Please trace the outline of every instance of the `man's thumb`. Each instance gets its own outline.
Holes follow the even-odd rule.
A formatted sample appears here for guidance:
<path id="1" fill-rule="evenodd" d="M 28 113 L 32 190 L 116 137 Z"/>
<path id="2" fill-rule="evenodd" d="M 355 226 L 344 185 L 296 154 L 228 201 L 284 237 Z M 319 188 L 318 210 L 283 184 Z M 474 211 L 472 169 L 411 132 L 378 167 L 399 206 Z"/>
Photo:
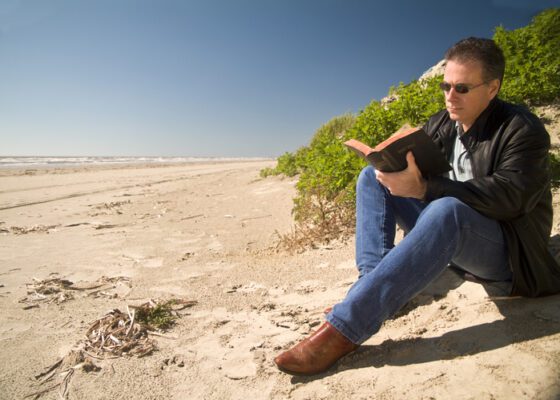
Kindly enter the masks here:
<path id="1" fill-rule="evenodd" d="M 416 166 L 415 158 L 413 152 L 411 151 L 409 151 L 406 156 L 407 164 L 410 167 L 412 165 Z"/>

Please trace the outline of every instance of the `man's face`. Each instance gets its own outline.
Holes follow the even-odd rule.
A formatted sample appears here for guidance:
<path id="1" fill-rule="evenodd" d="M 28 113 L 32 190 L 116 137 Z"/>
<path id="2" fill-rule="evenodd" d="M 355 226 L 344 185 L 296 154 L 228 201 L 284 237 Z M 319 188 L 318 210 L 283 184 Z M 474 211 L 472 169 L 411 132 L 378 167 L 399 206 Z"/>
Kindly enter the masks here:
<path id="1" fill-rule="evenodd" d="M 452 85 L 451 90 L 444 92 L 445 96 L 446 107 L 452 120 L 458 121 L 462 124 L 465 131 L 471 127 L 479 115 L 486 109 L 493 97 L 497 94 L 499 87 L 499 80 L 495 80 L 485 83 L 483 78 L 482 67 L 479 62 L 471 62 L 461 63 L 450 59 L 446 64 L 444 75 L 444 81 Z M 466 93 L 459 93 L 456 89 L 456 84 L 462 84 L 471 89 Z"/>

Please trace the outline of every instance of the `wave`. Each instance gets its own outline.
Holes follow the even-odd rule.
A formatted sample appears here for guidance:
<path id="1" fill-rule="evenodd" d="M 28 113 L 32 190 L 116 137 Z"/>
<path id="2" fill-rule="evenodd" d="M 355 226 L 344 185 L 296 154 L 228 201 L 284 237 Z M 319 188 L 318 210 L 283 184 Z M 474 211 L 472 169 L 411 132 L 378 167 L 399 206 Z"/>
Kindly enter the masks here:
<path id="1" fill-rule="evenodd" d="M 151 164 L 174 163 L 216 162 L 237 161 L 251 161 L 268 160 L 268 158 L 248 157 L 161 157 L 163 156 L 151 157 L 143 156 L 139 157 L 111 156 L 112 157 L 90 156 L 77 157 L 35 156 L 8 156 L 4 157 L 0 157 L 0 168 L 16 168 L 39 167 L 61 167 L 68 166 L 126 164 Z"/>

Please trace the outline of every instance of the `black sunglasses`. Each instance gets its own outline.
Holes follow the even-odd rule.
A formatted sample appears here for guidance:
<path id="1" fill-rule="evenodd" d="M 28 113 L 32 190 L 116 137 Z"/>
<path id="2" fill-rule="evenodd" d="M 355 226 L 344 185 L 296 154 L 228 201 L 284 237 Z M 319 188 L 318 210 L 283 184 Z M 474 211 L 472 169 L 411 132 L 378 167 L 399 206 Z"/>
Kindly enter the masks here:
<path id="1" fill-rule="evenodd" d="M 462 94 L 466 94 L 470 91 L 487 83 L 488 82 L 483 82 L 477 85 L 471 86 L 470 86 L 466 84 L 459 83 L 454 85 L 446 82 L 441 82 L 439 85 L 442 90 L 446 92 L 449 92 L 453 87 L 457 93 Z"/>

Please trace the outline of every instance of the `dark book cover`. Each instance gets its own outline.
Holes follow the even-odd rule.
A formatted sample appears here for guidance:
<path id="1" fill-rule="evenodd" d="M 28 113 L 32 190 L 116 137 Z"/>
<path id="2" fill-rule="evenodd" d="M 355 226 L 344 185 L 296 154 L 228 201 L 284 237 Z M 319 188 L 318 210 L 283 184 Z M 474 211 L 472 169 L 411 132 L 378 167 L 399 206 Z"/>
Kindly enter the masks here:
<path id="1" fill-rule="evenodd" d="M 367 161 L 378 170 L 384 172 L 396 172 L 404 170 L 407 166 L 406 155 L 409 150 L 413 152 L 418 167 L 424 176 L 429 175 L 439 175 L 450 170 L 451 167 L 443 154 L 427 134 L 421 129 L 413 128 L 396 134 L 382 142 L 373 148 L 359 141 L 352 139 L 344 143 L 345 145 Z"/>

